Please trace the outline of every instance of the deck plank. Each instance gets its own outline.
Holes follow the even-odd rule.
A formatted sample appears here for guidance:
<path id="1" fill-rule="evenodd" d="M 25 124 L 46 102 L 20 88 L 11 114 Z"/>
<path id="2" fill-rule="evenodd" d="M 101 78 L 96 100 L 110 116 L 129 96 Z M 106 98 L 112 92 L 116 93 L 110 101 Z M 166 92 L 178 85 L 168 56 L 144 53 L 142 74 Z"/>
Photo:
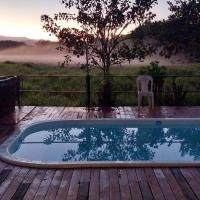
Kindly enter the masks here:
<path id="1" fill-rule="evenodd" d="M 19 127 L 23 127 L 30 123 L 35 122 L 35 121 L 36 116 L 38 120 L 40 119 L 39 116 L 40 118 L 43 114 L 44 116 L 45 108 L 39 107 L 35 107 L 34 109 L 21 120 L 20 121 L 18 124 Z"/>
<path id="2" fill-rule="evenodd" d="M 176 198 L 177 199 L 186 200 L 186 197 L 184 195 L 182 190 L 177 182 L 175 178 L 169 169 L 170 168 L 165 168 L 162 170 L 172 190 Z"/>
<path id="3" fill-rule="evenodd" d="M 196 169 L 198 168 L 189 168 L 190 171 L 193 176 L 198 183 L 199 186 L 200 184 L 200 172 Z"/>
<path id="4" fill-rule="evenodd" d="M 200 188 L 197 181 L 195 179 L 188 169 L 183 168 L 179 170 L 181 171 L 181 172 L 184 177 L 192 189 L 194 193 L 195 193 L 197 197 L 200 197 Z"/>
<path id="5" fill-rule="evenodd" d="M 183 192 L 185 197 L 187 198 L 185 199 L 191 199 L 195 200 L 198 199 L 195 194 L 192 190 L 188 183 L 187 183 L 185 179 L 179 170 L 180 169 L 174 168 L 171 169 L 171 170 L 173 174 L 181 188 Z"/>
<path id="6" fill-rule="evenodd" d="M 120 169 L 119 172 L 119 183 L 120 189 L 121 199 L 128 200 L 132 199 L 131 198 L 131 194 L 128 180 L 127 174 L 125 169 Z"/>
<path id="7" fill-rule="evenodd" d="M 146 170 L 145 168 L 145 174 L 149 183 L 149 185 L 151 189 L 153 195 L 155 199 L 156 200 L 163 200 L 165 199 L 159 184 L 155 176 L 154 172 L 151 168 L 147 168 Z"/>
<path id="8" fill-rule="evenodd" d="M 92 169 L 91 172 L 90 189 L 89 187 L 89 200 L 99 200 L 100 198 L 100 170 L 98 169 Z"/>
<path id="9" fill-rule="evenodd" d="M 63 175 L 58 191 L 56 196 L 56 200 L 65 200 L 67 196 L 71 180 L 72 174 L 73 174 L 73 170 L 72 170 L 68 169 L 70 170 L 65 170 L 63 174 Z"/>
<path id="10" fill-rule="evenodd" d="M 56 170 L 56 171 L 53 178 L 51 183 L 48 189 L 48 191 L 46 195 L 45 200 L 54 200 L 56 198 L 57 192 L 59 188 L 62 178 L 64 171 L 62 170 Z"/>
<path id="11" fill-rule="evenodd" d="M 88 200 L 89 196 L 89 189 L 90 183 L 91 173 L 91 169 L 82 169 L 81 175 L 82 173 L 81 177 L 79 190 L 77 200 Z"/>
<path id="12" fill-rule="evenodd" d="M 48 190 L 50 184 L 54 176 L 55 172 L 55 170 L 47 170 L 45 176 L 40 185 L 36 194 L 34 198 L 34 200 L 40 200 L 44 199 Z"/>
<path id="13" fill-rule="evenodd" d="M 109 169 L 109 173 L 110 189 L 110 200 L 120 200 L 120 194 L 119 179 L 119 174 L 117 169 Z"/>
<path id="14" fill-rule="evenodd" d="M 12 171 L 11 169 L 3 169 L 0 174 L 0 185 L 3 183 Z"/>
<path id="15" fill-rule="evenodd" d="M 131 194 L 133 200 L 142 200 L 143 198 L 142 199 L 142 194 L 140 188 L 138 179 L 136 173 L 135 169 L 127 169 L 127 171 L 129 182 Z"/>
<path id="16" fill-rule="evenodd" d="M 163 169 L 154 169 L 154 172 L 160 186 L 163 193 L 165 197 L 165 199 L 170 200 L 174 200 L 176 199 L 175 196 L 172 191 L 170 185 L 169 185 L 165 176 L 162 170 Z"/>
<path id="17" fill-rule="evenodd" d="M 4 182 L 1 184 L 0 189 L 0 200 L 4 194 L 7 190 L 13 181 L 18 175 L 21 169 L 19 167 L 15 167 Z"/>
<path id="18" fill-rule="evenodd" d="M 144 171 L 144 169 L 136 169 L 136 172 L 139 183 L 140 189 L 142 193 L 143 198 L 146 199 L 152 200 L 154 199 L 152 194 L 151 191 L 151 190 L 146 177 Z"/>
<path id="19" fill-rule="evenodd" d="M 19 200 L 23 199 L 24 196 L 30 186 L 30 183 L 20 183 L 20 184 L 17 189 L 13 196 L 12 196 L 11 200 Z"/>
<path id="20" fill-rule="evenodd" d="M 68 200 L 76 200 L 77 198 L 80 185 L 81 171 L 81 170 L 76 169 L 75 171 L 74 169 L 72 176 L 68 192 L 67 197 Z"/>
<path id="21" fill-rule="evenodd" d="M 46 173 L 46 170 L 38 170 L 36 175 L 33 180 L 24 197 L 24 200 L 33 200 L 38 190 L 38 188 L 39 188 L 42 181 L 43 180 Z"/>
<path id="22" fill-rule="evenodd" d="M 26 175 L 29 171 L 29 169 L 27 168 L 22 168 L 19 174 L 19 176 L 16 176 L 9 186 L 4 194 L 1 199 L 2 200 L 7 200 L 11 199 L 14 194 L 16 191 L 18 187 L 23 180 Z"/>
<path id="23" fill-rule="evenodd" d="M 109 179 L 109 174 L 107 169 L 101 169 L 100 172 L 100 200 L 109 200 L 109 186 L 110 188 Z"/>

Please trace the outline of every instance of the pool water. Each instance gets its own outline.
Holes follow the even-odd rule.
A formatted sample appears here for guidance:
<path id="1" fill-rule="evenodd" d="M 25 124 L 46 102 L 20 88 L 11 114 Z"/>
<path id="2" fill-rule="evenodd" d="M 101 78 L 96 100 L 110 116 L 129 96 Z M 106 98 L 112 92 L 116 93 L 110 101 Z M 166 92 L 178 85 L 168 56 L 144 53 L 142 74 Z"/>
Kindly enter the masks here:
<path id="1" fill-rule="evenodd" d="M 104 124 L 100 123 L 73 123 L 61 122 L 50 122 L 42 124 L 34 125 L 23 131 L 22 135 L 10 146 L 10 153 L 15 157 L 25 160 L 51 162 L 63 162 L 86 161 L 157 161 L 162 162 L 196 161 L 200 161 L 200 125 L 197 123 L 186 123 L 180 121 L 176 123 L 164 123 L 160 121 L 145 122 L 135 122 L 123 123 L 113 122 Z"/>

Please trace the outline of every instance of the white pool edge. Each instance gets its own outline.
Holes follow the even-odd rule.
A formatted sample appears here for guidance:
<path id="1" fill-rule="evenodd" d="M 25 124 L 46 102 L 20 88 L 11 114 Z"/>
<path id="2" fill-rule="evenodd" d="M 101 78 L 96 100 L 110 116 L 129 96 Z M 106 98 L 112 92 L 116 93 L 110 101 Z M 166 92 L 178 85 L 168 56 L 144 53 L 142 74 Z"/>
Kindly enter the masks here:
<path id="1" fill-rule="evenodd" d="M 17 138 L 20 137 L 23 131 L 35 125 L 42 124 L 40 123 L 63 122 L 69 123 L 76 122 L 80 122 L 84 124 L 96 123 L 99 124 L 107 124 L 115 122 L 120 122 L 124 124 L 128 124 L 132 122 L 136 122 L 149 121 L 149 122 L 153 121 L 157 121 L 175 123 L 179 121 L 191 122 L 195 123 L 200 124 L 200 118 L 150 118 L 130 119 L 132 118 L 126 119 L 112 119 L 108 118 L 108 119 L 103 118 L 101 119 L 91 119 L 83 120 L 79 119 L 59 120 L 61 119 L 48 120 L 41 122 L 35 122 L 29 125 L 24 127 L 20 130 L 20 129 L 16 127 L 13 134 L 0 146 L 0 160 L 10 164 L 23 167 L 40 168 L 52 169 L 56 168 L 60 169 L 71 168 L 112 168 L 116 167 L 119 168 L 124 167 L 122 168 L 138 167 L 136 168 L 143 167 L 141 168 L 148 167 L 200 167 L 200 161 L 194 161 L 190 162 L 180 161 L 176 162 L 172 161 L 163 162 L 155 161 L 85 161 L 69 162 L 65 163 L 61 162 L 44 162 L 34 161 L 19 159 L 15 157 L 9 152 L 9 148 L 15 143 Z"/>

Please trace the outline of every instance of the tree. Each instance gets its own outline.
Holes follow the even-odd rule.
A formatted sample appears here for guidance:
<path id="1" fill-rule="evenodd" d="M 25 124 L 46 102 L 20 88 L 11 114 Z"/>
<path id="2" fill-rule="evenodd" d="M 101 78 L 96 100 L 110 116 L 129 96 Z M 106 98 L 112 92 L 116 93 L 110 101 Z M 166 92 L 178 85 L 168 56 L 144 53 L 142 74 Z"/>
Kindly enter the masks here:
<path id="1" fill-rule="evenodd" d="M 106 75 L 108 73 L 111 65 L 120 64 L 125 61 L 129 61 L 134 58 L 143 59 L 152 52 L 151 46 L 145 44 L 139 40 L 134 41 L 132 46 L 128 40 L 131 35 L 126 35 L 128 30 L 133 29 L 135 25 L 142 24 L 153 19 L 155 15 L 151 12 L 151 8 L 157 3 L 157 0 L 132 0 L 134 1 L 126 0 L 62 0 L 61 2 L 66 8 L 66 13 L 58 13 L 51 17 L 47 15 L 42 15 L 41 19 L 44 24 L 43 28 L 48 32 L 56 36 L 59 40 L 60 45 L 59 50 L 66 51 L 65 62 L 67 63 L 71 61 L 71 57 L 69 53 L 76 55 L 77 57 L 86 56 L 86 61 L 87 65 L 92 65 L 100 67 Z M 63 21 L 67 23 L 72 22 L 75 26 L 71 28 L 60 25 L 58 23 Z"/>
<path id="2" fill-rule="evenodd" d="M 153 38 L 155 41 L 155 46 L 160 47 L 160 55 L 167 57 L 181 53 L 185 55 L 189 59 L 200 61 L 200 0 L 177 0 L 174 2 L 168 2 L 171 13 L 167 20 L 160 21 L 152 23 L 144 24 L 146 25 L 140 27 L 133 32 L 133 34 L 137 39 L 137 37 L 142 38 Z"/>

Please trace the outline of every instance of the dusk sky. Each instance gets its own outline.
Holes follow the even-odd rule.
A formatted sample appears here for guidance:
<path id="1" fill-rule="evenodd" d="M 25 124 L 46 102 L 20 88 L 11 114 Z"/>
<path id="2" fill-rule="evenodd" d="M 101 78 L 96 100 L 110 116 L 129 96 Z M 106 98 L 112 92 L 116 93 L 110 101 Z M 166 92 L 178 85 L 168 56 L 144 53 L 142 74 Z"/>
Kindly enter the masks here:
<path id="1" fill-rule="evenodd" d="M 42 24 L 39 17 L 43 14 L 47 14 L 51 15 L 55 13 L 60 11 L 64 11 L 64 7 L 61 4 L 59 0 L 0 0 L 0 35 L 20 37 L 26 37 L 34 39 L 50 39 L 48 35 L 42 28 Z M 166 0 L 158 0 L 158 4 L 153 10 L 157 15 L 157 19 L 162 19 L 166 18 L 169 14 L 167 2 Z"/>

